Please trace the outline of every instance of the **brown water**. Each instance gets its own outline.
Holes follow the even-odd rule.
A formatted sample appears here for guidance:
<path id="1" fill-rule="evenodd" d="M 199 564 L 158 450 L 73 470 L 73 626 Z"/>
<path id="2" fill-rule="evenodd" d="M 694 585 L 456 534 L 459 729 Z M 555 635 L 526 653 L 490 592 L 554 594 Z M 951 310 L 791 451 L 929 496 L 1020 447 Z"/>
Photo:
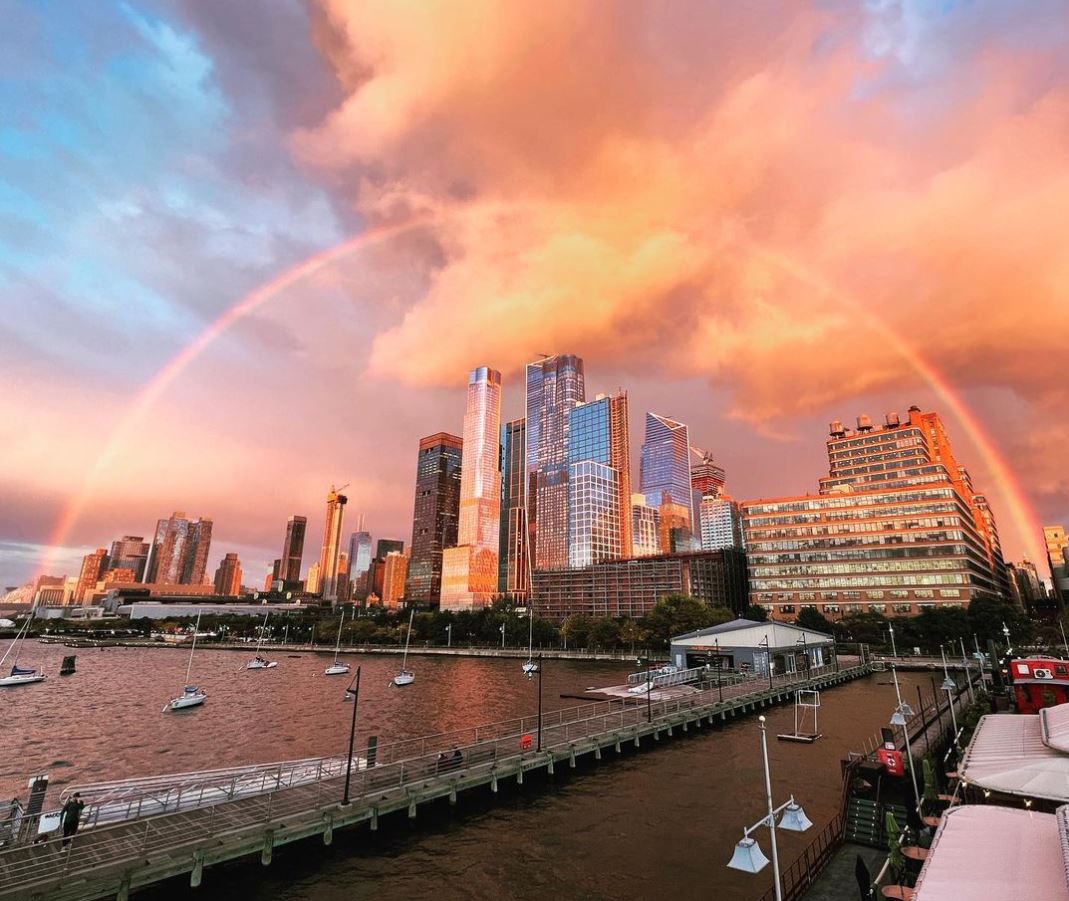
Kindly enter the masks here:
<path id="1" fill-rule="evenodd" d="M 725 869 L 742 827 L 761 817 L 763 793 L 757 720 L 751 715 L 713 731 L 662 739 L 654 752 L 606 753 L 604 761 L 506 787 L 494 802 L 488 790 L 463 796 L 453 811 L 444 803 L 421 808 L 414 824 L 402 817 L 383 820 L 378 834 L 362 828 L 336 834 L 331 849 L 316 841 L 277 848 L 271 868 L 255 862 L 207 869 L 198 897 L 220 901 L 231 897 L 295 899 L 460 899 L 711 898 L 752 901 L 771 885 L 771 866 L 755 877 Z M 161 707 L 183 684 L 187 657 L 181 650 L 163 649 L 78 650 L 77 675 L 0 693 L 0 716 L 9 753 L 0 758 L 0 798 L 23 792 L 28 775 L 49 771 L 52 785 L 345 753 L 351 707 L 340 700 L 348 679 L 321 675 L 331 656 L 305 652 L 299 660 L 280 655 L 277 670 L 245 672 L 246 653 L 225 651 L 198 652 L 193 679 L 210 694 L 205 707 L 182 714 L 162 714 Z M 531 714 L 536 710 L 536 682 L 521 678 L 517 659 L 414 657 L 418 682 L 404 691 L 387 687 L 400 662 L 394 657 L 350 658 L 363 666 L 358 743 L 376 733 L 382 742 Z M 839 759 L 888 722 L 895 691 L 881 675 L 824 692 L 819 725 L 824 738 L 810 746 L 777 742 L 774 735 L 793 728 L 792 707 L 769 710 L 770 755 L 776 804 L 793 791 L 817 827 L 803 836 L 780 833 L 782 863 L 792 861 L 834 814 L 839 795 Z M 546 660 L 543 684 L 546 708 L 575 705 L 559 693 L 622 681 L 627 670 L 613 664 Z M 22 662 L 55 673 L 66 648 L 30 643 Z M 916 683 L 931 695 L 929 675 L 902 675 L 907 701 L 916 702 Z M 177 880 L 142 897 L 175 898 L 188 895 L 187 881 Z M 766 832 L 758 840 L 770 854 Z"/>

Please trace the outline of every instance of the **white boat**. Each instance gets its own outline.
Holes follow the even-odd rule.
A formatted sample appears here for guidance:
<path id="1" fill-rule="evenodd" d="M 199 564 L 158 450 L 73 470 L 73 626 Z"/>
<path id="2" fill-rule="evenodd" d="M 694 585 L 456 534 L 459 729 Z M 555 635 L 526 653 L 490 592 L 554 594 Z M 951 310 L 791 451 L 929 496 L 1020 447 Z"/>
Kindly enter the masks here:
<path id="1" fill-rule="evenodd" d="M 32 617 L 28 616 L 23 625 L 0 661 L 1 667 L 12 652 L 15 652 L 10 673 L 7 677 L 0 677 L 0 687 L 13 687 L 41 682 L 45 680 L 45 675 L 34 668 L 18 667 L 18 658 L 21 651 L 21 647 L 25 640 Z"/>
<path id="2" fill-rule="evenodd" d="M 163 712 L 180 710 L 202 705 L 207 697 L 206 693 L 195 685 L 189 684 L 193 659 L 195 651 L 196 642 L 200 624 L 202 611 L 198 609 L 198 614 L 194 630 L 190 655 L 188 663 L 183 694 L 170 700 L 167 705 L 163 708 Z"/>
<path id="3" fill-rule="evenodd" d="M 530 659 L 522 665 L 522 670 L 525 675 L 530 675 L 538 672 L 539 668 L 538 664 L 533 661 Z"/>
<path id="4" fill-rule="evenodd" d="M 261 626 L 256 648 L 254 659 L 248 662 L 246 666 L 247 670 L 267 669 L 274 668 L 278 665 L 276 661 L 268 661 L 261 653 L 261 649 L 266 631 L 266 627 L 270 612 L 269 610 L 265 612 L 265 619 Z"/>
<path id="5" fill-rule="evenodd" d="M 410 620 L 407 633 L 401 671 L 392 681 L 393 685 L 399 687 L 411 684 L 415 681 L 415 673 L 407 669 L 407 655 L 409 648 L 414 618 L 415 608 L 413 607 L 410 616 Z"/>
<path id="6" fill-rule="evenodd" d="M 342 608 L 338 631 L 335 654 L 333 663 L 324 670 L 324 675 L 340 675 L 347 674 L 350 668 L 349 663 L 339 662 L 338 657 L 340 649 L 340 643 L 343 624 L 344 626 L 344 608 Z"/>

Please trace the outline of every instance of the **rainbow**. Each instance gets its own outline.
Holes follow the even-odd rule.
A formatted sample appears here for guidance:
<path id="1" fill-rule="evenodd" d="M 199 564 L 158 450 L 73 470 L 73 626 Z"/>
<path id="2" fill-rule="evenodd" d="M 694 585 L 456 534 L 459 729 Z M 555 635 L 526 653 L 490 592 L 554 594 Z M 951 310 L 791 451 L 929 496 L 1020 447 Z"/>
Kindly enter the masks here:
<path id="1" fill-rule="evenodd" d="M 940 372 L 884 320 L 844 292 L 794 258 L 780 251 L 752 244 L 757 255 L 826 295 L 864 322 L 895 350 L 932 390 L 957 421 L 980 454 L 984 464 L 997 484 L 1021 543 L 1032 562 L 1043 561 L 1045 553 L 1038 544 L 1039 520 L 1027 495 L 1021 487 L 1008 463 L 967 402 L 944 375 Z"/>
<path id="2" fill-rule="evenodd" d="M 54 566 L 58 549 L 62 547 L 74 525 L 92 496 L 101 475 L 134 427 L 165 391 L 197 357 L 230 328 L 278 294 L 336 261 L 358 251 L 427 224 L 432 217 L 422 216 L 400 224 L 369 229 L 311 256 L 289 268 L 243 297 L 208 325 L 187 345 L 161 367 L 141 391 L 110 435 L 104 448 L 95 461 L 77 494 L 71 498 L 61 512 L 49 540 L 49 550 L 40 563 L 40 572 L 46 572 Z"/>
<path id="3" fill-rule="evenodd" d="M 163 393 L 199 355 L 232 326 L 283 291 L 343 257 L 426 224 L 429 216 L 400 224 L 370 229 L 303 260 L 239 300 L 201 331 L 193 341 L 168 361 L 143 388 L 111 435 L 79 490 L 62 510 L 49 541 L 50 549 L 41 564 L 41 572 L 47 572 L 92 495 L 100 476 L 138 422 Z M 778 250 L 753 244 L 755 254 L 829 297 L 878 333 L 932 389 L 963 429 L 997 483 L 1024 548 L 1035 562 L 1043 559 L 1038 543 L 1038 519 L 1006 460 L 967 403 L 946 378 L 888 324 L 843 291 L 790 256 Z"/>

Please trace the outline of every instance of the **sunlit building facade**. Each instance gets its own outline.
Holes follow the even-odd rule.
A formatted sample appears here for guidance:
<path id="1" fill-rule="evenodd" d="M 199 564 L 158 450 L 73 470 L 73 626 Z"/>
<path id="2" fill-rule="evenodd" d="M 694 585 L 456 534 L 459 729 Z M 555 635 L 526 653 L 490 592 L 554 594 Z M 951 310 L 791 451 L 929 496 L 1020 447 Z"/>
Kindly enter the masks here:
<path id="1" fill-rule="evenodd" d="M 703 550 L 715 550 L 725 548 L 743 548 L 741 509 L 737 501 L 725 495 L 710 496 L 706 495 L 701 500 L 699 508 L 699 517 L 701 532 L 701 544 Z"/>
<path id="2" fill-rule="evenodd" d="M 106 548 L 99 548 L 83 557 L 83 558 L 74 599 L 76 603 L 87 604 L 90 600 L 98 582 L 102 579 L 108 568 L 109 556 Z"/>
<path id="3" fill-rule="evenodd" d="M 214 582 L 215 594 L 223 596 L 240 596 L 242 586 L 242 570 L 239 558 L 236 553 L 231 552 L 226 554 L 220 563 L 215 573 Z"/>
<path id="4" fill-rule="evenodd" d="M 561 568 L 568 566 L 568 448 L 569 411 L 585 400 L 585 378 L 583 361 L 575 355 L 553 355 L 526 366 L 526 402 L 525 409 L 527 486 L 526 507 L 533 566 L 537 569 Z"/>
<path id="5" fill-rule="evenodd" d="M 686 511 L 686 527 L 691 528 L 694 521 L 692 508 L 693 500 L 688 427 L 684 424 L 661 415 L 647 412 L 645 423 L 645 438 L 640 455 L 640 490 L 646 497 L 646 504 L 662 509 L 667 495 L 667 502 Z"/>
<path id="6" fill-rule="evenodd" d="M 388 554 L 383 562 L 383 578 L 381 602 L 384 607 L 389 610 L 395 610 L 399 608 L 405 598 L 406 577 L 409 563 L 408 557 L 401 552 L 393 551 Z"/>
<path id="7" fill-rule="evenodd" d="M 526 431 L 525 419 L 521 418 L 504 424 L 501 429 L 502 484 L 499 559 L 498 592 L 517 598 L 525 598 L 528 590 L 527 529 L 525 501 L 526 497 L 526 451 L 525 447 Z"/>
<path id="8" fill-rule="evenodd" d="M 372 561 L 372 539 L 369 532 L 361 530 L 351 534 L 349 544 L 350 576 L 351 592 L 354 598 L 361 600 L 365 599 L 370 589 L 369 582 L 369 573 Z"/>
<path id="9" fill-rule="evenodd" d="M 109 555 L 108 570 L 112 571 L 120 569 L 129 569 L 134 573 L 134 582 L 141 582 L 144 578 L 150 547 L 149 543 L 141 536 L 124 536 L 112 543 Z"/>
<path id="10" fill-rule="evenodd" d="M 280 565 L 276 577 L 289 582 L 296 582 L 300 580 L 307 523 L 307 517 L 294 515 L 287 522 L 282 555 L 279 561 Z"/>
<path id="11" fill-rule="evenodd" d="M 569 566 L 574 568 L 621 558 L 621 519 L 619 505 L 619 474 L 615 468 L 592 460 L 570 464 L 568 488 L 569 507 L 568 526 Z"/>
<path id="12" fill-rule="evenodd" d="M 319 562 L 313 562 L 309 568 L 305 582 L 305 589 L 306 593 L 314 595 L 318 594 L 321 586 L 321 571 Z"/>
<path id="13" fill-rule="evenodd" d="M 1060 606 L 1064 606 L 1069 596 L 1069 541 L 1064 526 L 1058 525 L 1048 525 L 1043 528 L 1049 570 L 1051 575 L 1053 592 Z"/>
<path id="14" fill-rule="evenodd" d="M 332 602 L 338 601 L 337 586 L 338 564 L 341 547 L 341 538 L 344 510 L 348 498 L 332 486 L 328 493 L 324 535 L 319 562 L 319 593 L 323 599 Z"/>
<path id="15" fill-rule="evenodd" d="M 631 495 L 631 511 L 633 543 L 632 556 L 637 557 L 653 556 L 660 553 L 660 515 L 658 509 L 645 503 L 645 495 L 636 493 Z"/>
<path id="16" fill-rule="evenodd" d="M 698 455 L 698 460 L 691 465 L 691 484 L 692 492 L 699 498 L 708 496 L 717 497 L 723 492 L 726 480 L 726 474 L 724 469 L 720 464 L 716 463 L 711 453 L 693 447 L 691 451 Z"/>
<path id="17" fill-rule="evenodd" d="M 501 384 L 501 373 L 487 367 L 480 367 L 471 372 L 469 379 L 463 434 L 463 448 L 457 546 L 443 551 L 441 609 L 454 611 L 477 609 L 488 605 L 497 591 L 500 530 L 501 477 L 499 452 Z"/>
<path id="18" fill-rule="evenodd" d="M 206 583 L 206 570 L 213 524 L 211 519 L 189 520 L 184 512 L 175 512 L 170 518 L 158 520 L 146 569 L 145 582 L 163 584 L 202 585 Z"/>
<path id="19" fill-rule="evenodd" d="M 904 423 L 897 414 L 888 414 L 884 427 L 874 428 L 867 416 L 858 417 L 858 431 L 848 431 L 838 420 L 832 424 L 827 444 L 830 474 L 820 480 L 820 494 L 743 503 L 743 534 L 748 554 L 751 600 L 778 618 L 791 619 L 807 606 L 829 615 L 865 612 L 907 616 L 935 606 L 966 606 L 974 597 L 1005 596 L 1006 573 L 987 533 L 998 535 L 993 515 L 973 489 L 966 472 L 956 461 L 939 415 L 912 407 Z"/>
<path id="20" fill-rule="evenodd" d="M 438 606 L 441 593 L 443 549 L 457 545 L 461 478 L 462 438 L 440 432 L 419 440 L 412 535 L 405 593 L 408 602 Z"/>

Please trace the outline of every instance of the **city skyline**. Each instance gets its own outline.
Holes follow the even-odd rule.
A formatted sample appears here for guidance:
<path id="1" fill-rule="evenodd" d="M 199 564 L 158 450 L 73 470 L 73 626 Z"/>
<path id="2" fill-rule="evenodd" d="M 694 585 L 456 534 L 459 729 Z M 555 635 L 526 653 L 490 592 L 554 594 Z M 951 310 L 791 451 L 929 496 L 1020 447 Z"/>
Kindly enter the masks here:
<path id="1" fill-rule="evenodd" d="M 1064 142 L 1056 125 L 1067 94 L 1066 25 L 1058 4 L 1039 2 L 1030 17 L 1008 16 L 992 3 L 933 5 L 900 17 L 873 4 L 841 18 L 807 2 L 733 9 L 730 24 L 698 7 L 625 9 L 580 5 L 544 21 L 517 7 L 484 34 L 481 81 L 455 62 L 476 25 L 475 12 L 430 6 L 425 17 L 367 13 L 325 0 L 253 21 L 217 4 L 99 4 L 57 18 L 21 2 L 4 9 L 22 82 L 4 85 L 14 126 L 3 151 L 17 241 L 6 242 L 2 417 L 17 426 L 0 455 L 0 585 L 22 584 L 36 572 L 75 572 L 85 554 L 125 534 L 149 535 L 158 516 L 176 508 L 202 511 L 217 521 L 209 569 L 233 549 L 255 583 L 278 556 L 278 526 L 296 509 L 311 520 L 305 564 L 321 542 L 318 499 L 332 479 L 353 479 L 352 501 L 376 534 L 410 535 L 411 447 L 422 434 L 460 430 L 459 373 L 488 360 L 514 386 L 538 353 L 560 348 L 585 359 L 593 392 L 626 385 L 633 415 L 654 409 L 680 416 L 731 474 L 731 495 L 743 499 L 808 490 L 822 459 L 812 440 L 832 418 L 918 406 L 941 411 L 998 517 L 1005 558 L 1043 560 L 1042 524 L 1069 522 L 1069 478 L 1055 449 L 1069 442 L 1060 352 L 1069 327 L 1060 259 Z M 552 63 L 579 43 L 589 64 L 566 69 Z M 522 416 L 523 400 L 513 394 L 502 405 L 503 422 Z M 328 422 L 332 441 L 310 440 L 311 424 Z M 138 152 L 115 154 L 115 130 Z M 613 98 L 587 117 L 589 97 Z M 109 36 L 83 53 L 86 33 Z M 542 151 L 530 148 L 532 126 L 544 138 Z M 530 59 L 520 74 L 507 61 Z"/>

